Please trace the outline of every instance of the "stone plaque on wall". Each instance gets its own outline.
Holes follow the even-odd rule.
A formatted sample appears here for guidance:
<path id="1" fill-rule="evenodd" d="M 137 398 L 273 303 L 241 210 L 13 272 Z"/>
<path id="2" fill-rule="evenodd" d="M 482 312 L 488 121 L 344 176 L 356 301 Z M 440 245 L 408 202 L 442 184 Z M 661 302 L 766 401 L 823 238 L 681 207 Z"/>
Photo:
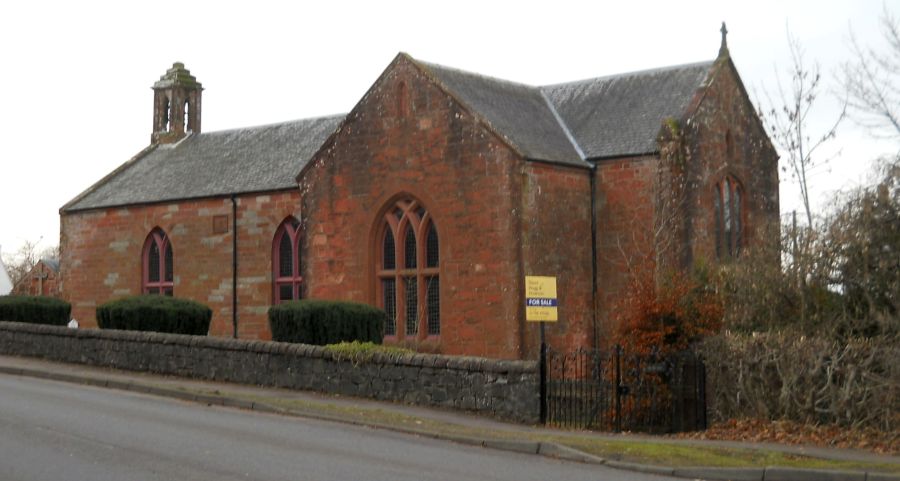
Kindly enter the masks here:
<path id="1" fill-rule="evenodd" d="M 217 215 L 213 217 L 213 234 L 221 234 L 229 232 L 228 221 L 228 215 Z"/>

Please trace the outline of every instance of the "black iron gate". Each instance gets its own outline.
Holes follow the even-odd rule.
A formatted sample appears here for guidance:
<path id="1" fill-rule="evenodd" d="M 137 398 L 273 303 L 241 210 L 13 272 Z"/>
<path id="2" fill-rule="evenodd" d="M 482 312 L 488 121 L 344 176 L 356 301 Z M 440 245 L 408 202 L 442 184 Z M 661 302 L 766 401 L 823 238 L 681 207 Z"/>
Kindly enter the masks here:
<path id="1" fill-rule="evenodd" d="M 543 355 L 541 391 L 542 418 L 548 424 L 564 427 L 610 431 L 638 431 L 656 433 L 701 430 L 706 428 L 705 366 L 699 356 L 691 352 L 683 352 L 667 356 L 652 353 L 648 355 L 626 353 L 619 345 L 611 351 L 581 350 L 565 353 L 546 348 Z"/>

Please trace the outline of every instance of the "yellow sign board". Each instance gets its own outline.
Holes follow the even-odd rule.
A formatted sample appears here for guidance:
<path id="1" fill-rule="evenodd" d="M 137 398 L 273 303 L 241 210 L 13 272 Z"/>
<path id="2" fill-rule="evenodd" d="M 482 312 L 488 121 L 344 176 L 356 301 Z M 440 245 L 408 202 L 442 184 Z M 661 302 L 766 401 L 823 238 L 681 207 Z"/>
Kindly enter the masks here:
<path id="1" fill-rule="evenodd" d="M 525 281 L 526 321 L 535 322 L 556 322 L 558 319 L 558 304 L 556 284 L 556 278 L 543 276 L 526 276 Z"/>

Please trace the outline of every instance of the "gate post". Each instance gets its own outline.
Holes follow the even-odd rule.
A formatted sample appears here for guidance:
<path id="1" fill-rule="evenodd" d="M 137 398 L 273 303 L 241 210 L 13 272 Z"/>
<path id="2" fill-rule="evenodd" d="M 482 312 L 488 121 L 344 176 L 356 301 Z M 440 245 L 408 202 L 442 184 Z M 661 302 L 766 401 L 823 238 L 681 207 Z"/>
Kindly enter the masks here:
<path id="1" fill-rule="evenodd" d="M 622 393 L 621 378 L 621 354 L 622 348 L 618 343 L 615 347 L 615 379 L 614 383 L 615 401 L 615 418 L 614 420 L 615 432 L 621 432 L 621 397 Z"/>
<path id="2" fill-rule="evenodd" d="M 539 375 L 539 391 L 540 401 L 539 412 L 540 424 L 547 424 L 547 407 L 548 402 L 547 395 L 547 347 L 545 337 L 545 332 L 544 323 L 540 322 L 540 334 Z"/>
<path id="3" fill-rule="evenodd" d="M 707 380 L 706 373 L 706 367 L 704 359 L 700 356 L 698 356 L 699 382 L 699 390 L 698 397 L 700 398 L 699 409 L 701 410 L 700 421 L 700 429 L 704 430 L 708 429 L 707 410 L 707 394 L 706 390 L 707 386 L 706 381 Z"/>

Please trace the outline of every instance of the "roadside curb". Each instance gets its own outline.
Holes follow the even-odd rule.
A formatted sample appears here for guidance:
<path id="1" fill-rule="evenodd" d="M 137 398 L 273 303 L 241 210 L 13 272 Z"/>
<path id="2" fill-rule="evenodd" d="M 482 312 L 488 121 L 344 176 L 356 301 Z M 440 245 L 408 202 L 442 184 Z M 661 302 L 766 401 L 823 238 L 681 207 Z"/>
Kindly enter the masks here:
<path id="1" fill-rule="evenodd" d="M 716 481 L 900 481 L 900 475 L 875 472 L 826 470 L 779 467 L 751 468 L 685 467 L 680 468 L 633 463 L 608 459 L 592 455 L 570 447 L 551 442 L 544 442 L 491 439 L 438 432 L 377 422 L 368 422 L 309 410 L 280 408 L 266 403 L 249 401 L 218 394 L 202 394 L 184 390 L 167 388 L 139 383 L 118 381 L 110 379 L 14 367 L 0 366 L 0 373 L 21 376 L 128 391 L 198 403 L 269 413 L 287 415 L 386 430 L 492 449 L 536 455 L 570 461 L 601 465 L 616 469 L 699 480 Z"/>
<path id="2" fill-rule="evenodd" d="M 700 467 L 689 467 L 674 469 L 673 476 L 695 479 L 699 478 L 714 481 L 763 481 L 765 473 L 765 468 L 722 468 Z"/>
<path id="3" fill-rule="evenodd" d="M 538 453 L 544 456 L 573 461 L 594 464 L 605 464 L 609 461 L 604 458 L 589 454 L 560 444 L 549 442 L 541 442 Z"/>

